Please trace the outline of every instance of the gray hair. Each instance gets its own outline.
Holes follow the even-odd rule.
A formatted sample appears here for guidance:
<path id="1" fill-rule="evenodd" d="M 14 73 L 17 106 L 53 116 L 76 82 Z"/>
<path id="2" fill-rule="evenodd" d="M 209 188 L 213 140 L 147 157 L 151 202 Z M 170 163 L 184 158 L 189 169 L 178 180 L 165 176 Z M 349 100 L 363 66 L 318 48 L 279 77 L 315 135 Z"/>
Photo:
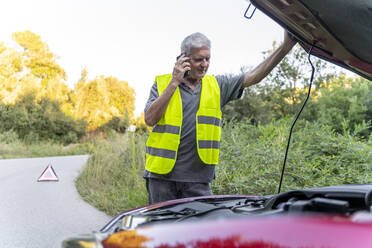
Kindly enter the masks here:
<path id="1" fill-rule="evenodd" d="M 181 45 L 181 53 L 183 53 L 187 56 L 190 55 L 191 51 L 192 48 L 196 48 L 207 47 L 209 50 L 211 47 L 211 42 L 204 34 L 197 32 L 186 37 L 183 41 Z"/>

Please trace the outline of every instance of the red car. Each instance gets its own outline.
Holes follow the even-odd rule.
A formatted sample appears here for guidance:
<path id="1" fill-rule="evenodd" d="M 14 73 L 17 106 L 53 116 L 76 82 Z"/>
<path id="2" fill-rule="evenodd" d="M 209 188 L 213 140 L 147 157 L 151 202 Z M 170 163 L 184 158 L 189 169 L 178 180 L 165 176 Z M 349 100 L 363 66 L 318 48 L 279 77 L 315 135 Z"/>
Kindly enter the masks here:
<path id="1" fill-rule="evenodd" d="M 160 203 L 131 210 L 118 215 L 97 233 L 68 239 L 63 242 L 63 247 L 103 247 L 107 248 L 132 247 L 180 247 L 235 247 L 260 248 L 372 248 L 372 185 L 345 185 L 292 191 L 270 196 L 218 196 L 189 198 Z M 372 81 L 372 0 L 250 0 L 254 5 L 290 32 L 306 50 L 317 56 L 348 69 Z"/>
<path id="2" fill-rule="evenodd" d="M 188 198 L 155 204 L 125 212 L 120 214 L 98 232 L 89 235 L 72 238 L 64 241 L 63 247 L 103 247 L 107 248 L 132 247 L 157 247 L 161 248 L 176 247 L 182 248 L 191 247 L 233 247 L 256 248 L 315 248 L 319 247 L 336 248 L 368 248 L 372 247 L 372 185 L 346 185 L 348 186 L 327 187 L 293 191 L 265 197 L 249 196 L 219 196 Z"/>

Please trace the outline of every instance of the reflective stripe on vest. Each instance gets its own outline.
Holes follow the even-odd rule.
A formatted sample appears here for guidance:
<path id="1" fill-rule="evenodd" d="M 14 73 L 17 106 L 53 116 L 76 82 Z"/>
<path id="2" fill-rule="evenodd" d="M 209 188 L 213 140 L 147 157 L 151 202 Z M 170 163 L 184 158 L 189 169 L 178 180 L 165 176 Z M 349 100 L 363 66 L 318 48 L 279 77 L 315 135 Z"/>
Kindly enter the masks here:
<path id="1" fill-rule="evenodd" d="M 198 123 L 201 124 L 207 124 L 219 126 L 221 125 L 221 119 L 215 118 L 216 117 L 202 116 L 198 116 Z"/>
<path id="2" fill-rule="evenodd" d="M 160 149 L 152 147 L 146 147 L 146 153 L 150 154 L 148 155 L 156 156 L 164 158 L 175 159 L 176 153 L 175 151 L 164 149 Z"/>
<path id="3" fill-rule="evenodd" d="M 158 123 L 154 126 L 146 144 L 146 170 L 160 174 L 167 174 L 172 170 L 176 161 L 178 148 L 180 142 L 180 138 L 182 122 L 182 101 L 178 86 L 172 97 L 164 114 Z M 200 102 L 199 109 L 196 116 L 197 149 L 200 159 L 206 164 L 217 164 L 218 160 L 221 131 L 221 122 L 220 93 L 220 89 L 216 79 L 212 76 L 206 75 L 202 80 Z M 160 96 L 166 88 L 171 80 L 172 74 L 167 74 L 156 77 L 157 88 Z"/>
<path id="4" fill-rule="evenodd" d="M 179 126 L 165 125 L 156 125 L 152 130 L 152 132 L 163 133 L 179 134 L 180 132 L 180 128 Z"/>

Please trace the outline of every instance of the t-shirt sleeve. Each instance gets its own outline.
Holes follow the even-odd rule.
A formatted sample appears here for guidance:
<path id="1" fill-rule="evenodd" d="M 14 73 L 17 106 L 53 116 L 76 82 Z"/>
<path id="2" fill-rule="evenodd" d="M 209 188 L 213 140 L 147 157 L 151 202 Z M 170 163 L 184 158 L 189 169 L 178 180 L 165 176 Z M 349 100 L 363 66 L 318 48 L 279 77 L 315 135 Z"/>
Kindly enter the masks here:
<path id="1" fill-rule="evenodd" d="M 242 96 L 243 92 L 242 85 L 244 81 L 244 75 L 243 73 L 237 76 L 217 75 L 216 78 L 220 88 L 221 94 L 221 108 L 230 101 L 238 99 Z"/>
<path id="2" fill-rule="evenodd" d="M 155 82 L 152 87 L 150 93 L 150 94 L 145 107 L 144 112 L 148 111 L 147 110 L 151 105 L 159 96 L 159 94 L 157 88 L 157 83 Z"/>

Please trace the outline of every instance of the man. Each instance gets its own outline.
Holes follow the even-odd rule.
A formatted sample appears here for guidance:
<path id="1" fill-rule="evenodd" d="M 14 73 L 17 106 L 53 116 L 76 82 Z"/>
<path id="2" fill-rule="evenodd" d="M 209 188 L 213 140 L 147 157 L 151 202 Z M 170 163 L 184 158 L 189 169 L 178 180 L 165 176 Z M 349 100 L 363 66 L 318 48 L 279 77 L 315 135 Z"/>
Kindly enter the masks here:
<path id="1" fill-rule="evenodd" d="M 175 63 L 172 74 L 157 76 L 145 108 L 145 123 L 153 128 L 146 145 L 146 169 L 144 173 L 150 204 L 173 199 L 197 196 L 212 195 L 209 183 L 215 178 L 214 172 L 215 166 L 218 162 L 219 148 L 221 133 L 221 108 L 231 100 L 240 99 L 244 88 L 259 83 L 285 56 L 291 50 L 295 43 L 285 31 L 283 44 L 259 65 L 250 72 L 231 78 L 224 76 L 215 76 L 206 75 L 210 62 L 210 54 L 211 44 L 208 38 L 200 33 L 195 33 L 186 37 L 181 45 L 181 55 Z"/>

